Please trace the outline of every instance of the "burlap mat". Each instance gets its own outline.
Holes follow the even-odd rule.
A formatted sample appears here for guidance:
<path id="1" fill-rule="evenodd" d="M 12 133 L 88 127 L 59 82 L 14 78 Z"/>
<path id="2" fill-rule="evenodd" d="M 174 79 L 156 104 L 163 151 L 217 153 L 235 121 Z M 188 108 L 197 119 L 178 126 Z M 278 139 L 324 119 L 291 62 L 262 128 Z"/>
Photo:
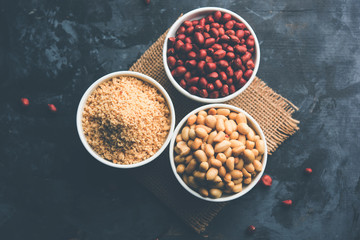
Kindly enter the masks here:
<path id="1" fill-rule="evenodd" d="M 196 198 L 185 191 L 177 181 L 172 171 L 170 166 L 167 148 L 156 160 L 149 164 L 136 170 L 136 179 L 152 192 L 190 226 L 198 233 L 204 232 L 211 221 L 227 203 L 210 203 Z M 255 120 L 259 123 L 266 137 L 269 154 L 275 151 L 280 144 L 291 135 L 295 133 L 298 128 L 299 121 L 292 118 L 292 114 L 297 108 L 295 105 L 272 90 L 263 81 L 256 77 L 252 84 L 239 96 L 227 103 L 241 108 L 253 116 Z M 167 78 L 163 65 L 162 52 L 166 32 L 144 53 L 129 70 L 145 74 L 157 80 L 168 92 L 172 99 L 175 109 L 177 123 L 189 112 L 203 104 L 189 100 L 175 89 Z"/>

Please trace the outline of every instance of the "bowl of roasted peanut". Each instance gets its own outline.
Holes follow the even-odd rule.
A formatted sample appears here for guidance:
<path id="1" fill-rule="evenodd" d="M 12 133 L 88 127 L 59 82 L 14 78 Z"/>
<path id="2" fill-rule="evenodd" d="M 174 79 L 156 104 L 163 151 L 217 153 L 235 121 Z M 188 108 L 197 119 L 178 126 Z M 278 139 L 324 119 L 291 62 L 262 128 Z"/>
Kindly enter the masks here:
<path id="1" fill-rule="evenodd" d="M 243 110 L 234 106 L 225 104 L 211 104 L 197 108 L 184 117 L 177 126 L 170 143 L 169 154 L 171 167 L 177 180 L 188 192 L 197 197 L 204 200 L 214 202 L 223 202 L 233 200 L 242 196 L 251 190 L 260 179 L 263 174 L 267 161 L 267 147 L 264 134 L 256 120 Z"/>

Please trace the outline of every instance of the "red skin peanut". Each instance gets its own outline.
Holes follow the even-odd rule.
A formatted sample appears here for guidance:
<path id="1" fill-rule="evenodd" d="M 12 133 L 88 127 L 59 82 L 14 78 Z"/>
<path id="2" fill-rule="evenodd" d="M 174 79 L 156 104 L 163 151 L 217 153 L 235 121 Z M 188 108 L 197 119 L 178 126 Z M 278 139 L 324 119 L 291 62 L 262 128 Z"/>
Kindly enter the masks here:
<path id="1" fill-rule="evenodd" d="M 213 17 L 215 21 L 219 22 L 222 16 L 222 13 L 220 11 L 216 11 L 214 14 L 214 17 Z"/>
<path id="2" fill-rule="evenodd" d="M 228 94 L 229 96 L 229 88 L 227 84 L 224 84 L 220 91 L 220 95 L 223 97 L 227 96 Z"/>
<path id="3" fill-rule="evenodd" d="M 214 84 L 210 83 L 208 83 L 206 87 L 207 91 L 210 92 L 214 91 L 215 87 L 214 88 Z"/>
<path id="4" fill-rule="evenodd" d="M 251 233 L 255 232 L 256 229 L 255 226 L 251 225 L 247 228 L 247 230 L 250 234 Z"/>
<path id="5" fill-rule="evenodd" d="M 309 175 L 312 174 L 312 169 L 310 168 L 305 168 L 305 173 Z"/>
<path id="6" fill-rule="evenodd" d="M 248 70 L 244 73 L 243 77 L 244 75 L 244 78 L 248 80 L 248 78 L 249 80 L 253 72 L 252 70 Z"/>
<path id="7" fill-rule="evenodd" d="M 199 90 L 196 86 L 192 86 L 188 88 L 188 90 L 191 94 L 196 95 L 198 94 Z"/>
<path id="8" fill-rule="evenodd" d="M 262 183 L 266 186 L 271 186 L 272 184 L 272 178 L 268 175 L 263 175 L 261 179 Z"/>
<path id="9" fill-rule="evenodd" d="M 207 78 L 201 77 L 198 84 L 201 89 L 203 89 L 207 87 L 208 83 L 209 82 L 205 79 Z"/>
<path id="10" fill-rule="evenodd" d="M 219 96 L 219 91 L 214 91 L 209 94 L 209 98 L 218 98 Z"/>
<path id="11" fill-rule="evenodd" d="M 29 106 L 29 99 L 27 98 L 21 98 L 20 100 L 23 107 L 25 107 Z"/>
<path id="12" fill-rule="evenodd" d="M 223 85 L 220 80 L 216 80 L 214 83 L 215 90 L 216 89 L 218 90 L 221 89 Z"/>
<path id="13" fill-rule="evenodd" d="M 290 200 L 286 200 L 282 201 L 283 205 L 287 206 L 291 206 L 292 204 L 292 200 L 288 199 Z"/>
<path id="14" fill-rule="evenodd" d="M 186 68 L 182 66 L 178 66 L 175 70 L 175 77 L 179 77 L 183 76 L 186 72 Z"/>
<path id="15" fill-rule="evenodd" d="M 176 61 L 175 57 L 171 56 L 170 55 L 167 59 L 167 62 L 170 69 L 173 69 L 175 67 Z"/>
<path id="16" fill-rule="evenodd" d="M 229 63 L 225 60 L 221 60 L 217 62 L 217 66 L 222 69 L 226 69 L 229 65 Z"/>
<path id="17" fill-rule="evenodd" d="M 199 44 L 199 45 L 203 45 L 205 41 L 205 39 L 203 35 L 204 34 L 202 34 L 199 32 L 195 32 L 194 37 L 195 42 Z"/>
<path id="18" fill-rule="evenodd" d="M 187 81 L 187 86 L 196 86 L 198 84 L 199 78 L 200 77 L 194 77 L 190 79 Z"/>
<path id="19" fill-rule="evenodd" d="M 207 38 L 205 41 L 204 47 L 205 46 L 207 48 L 213 46 L 211 45 L 215 44 L 215 38 Z"/>
<path id="20" fill-rule="evenodd" d="M 183 79 L 182 79 L 179 84 L 182 88 L 186 89 L 186 87 L 187 85 L 185 80 Z"/>
<path id="21" fill-rule="evenodd" d="M 54 104 L 48 104 L 48 107 L 49 111 L 53 112 L 57 112 L 57 109 Z"/>
<path id="22" fill-rule="evenodd" d="M 221 49 L 216 51 L 215 50 L 213 57 L 215 61 L 216 59 L 216 61 L 224 58 L 226 54 L 226 51 L 225 51 Z"/>
<path id="23" fill-rule="evenodd" d="M 207 90 L 206 89 L 202 89 L 199 91 L 199 95 L 204 98 L 207 98 L 209 96 Z"/>

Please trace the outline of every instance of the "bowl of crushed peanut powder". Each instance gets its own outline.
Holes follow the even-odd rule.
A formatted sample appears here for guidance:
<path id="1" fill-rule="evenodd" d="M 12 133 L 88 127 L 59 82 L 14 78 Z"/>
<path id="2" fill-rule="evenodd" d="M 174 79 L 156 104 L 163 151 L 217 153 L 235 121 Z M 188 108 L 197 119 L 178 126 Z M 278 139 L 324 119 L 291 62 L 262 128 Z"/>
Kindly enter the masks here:
<path id="1" fill-rule="evenodd" d="M 93 83 L 87 90 L 82 97 L 78 107 L 76 121 L 78 133 L 83 144 L 87 151 L 97 160 L 109 166 L 120 168 L 135 168 L 146 164 L 152 161 L 162 153 L 169 143 L 173 133 L 175 124 L 175 111 L 170 97 L 164 88 L 155 80 L 150 77 L 140 73 L 129 71 L 120 71 L 111 73 L 102 77 Z"/>

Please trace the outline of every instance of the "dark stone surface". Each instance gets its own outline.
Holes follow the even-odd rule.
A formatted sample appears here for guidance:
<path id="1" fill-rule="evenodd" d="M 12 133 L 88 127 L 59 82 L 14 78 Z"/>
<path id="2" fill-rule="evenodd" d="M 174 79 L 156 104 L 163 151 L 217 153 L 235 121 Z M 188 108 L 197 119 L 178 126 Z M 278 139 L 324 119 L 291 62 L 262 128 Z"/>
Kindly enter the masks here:
<path id="1" fill-rule="evenodd" d="M 140 0 L 126 1 L 64 0 L 52 1 L 38 0 L 6 1 L 1 2 L 0 27 L 0 124 L 0 239 L 156 239 L 200 239 L 149 192 L 122 171 L 105 166 L 90 157 L 79 141 L 75 126 L 75 112 L 80 98 L 87 87 L 99 77 L 116 70 L 125 70 L 173 23 L 180 14 L 201 6 L 217 6 L 227 8 L 244 17 L 254 27 L 261 44 L 261 63 L 258 75 L 279 93 L 294 102 L 301 110 L 294 116 L 301 121 L 300 131 L 284 143 L 269 159 L 266 172 L 273 177 L 274 182 L 270 190 L 259 187 L 227 206 L 210 226 L 208 239 L 360 239 L 360 163 L 359 158 L 360 94 L 360 1 L 316 1 L 310 0 L 294 1 L 276 0 L 246 1 L 167 1 L 153 0 L 148 7 Z M 23 109 L 18 102 L 21 97 L 29 97 L 31 104 L 28 109 Z M 54 103 L 59 111 L 54 115 L 47 111 L 47 103 Z M 247 235 L 245 231 L 250 223 L 258 227 L 254 235 Z M 283 199 L 293 199 L 294 205 L 285 209 L 280 203 Z M 304 167 L 313 167 L 314 173 L 310 176 L 304 176 Z"/>

